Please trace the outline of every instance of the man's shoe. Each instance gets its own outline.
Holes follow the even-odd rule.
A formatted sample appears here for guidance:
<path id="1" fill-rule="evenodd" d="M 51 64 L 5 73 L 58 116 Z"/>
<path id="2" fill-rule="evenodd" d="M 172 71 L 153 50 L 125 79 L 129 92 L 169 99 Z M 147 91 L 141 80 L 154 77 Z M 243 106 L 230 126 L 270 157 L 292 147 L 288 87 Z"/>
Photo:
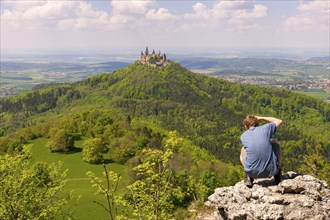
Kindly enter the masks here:
<path id="1" fill-rule="evenodd" d="M 281 169 L 279 169 L 278 173 L 274 176 L 275 184 L 278 185 L 280 183 L 281 179 Z"/>
<path id="2" fill-rule="evenodd" d="M 252 188 L 253 187 L 253 183 L 254 179 L 251 177 L 247 175 L 246 176 L 246 180 L 245 178 L 244 183 L 248 188 Z"/>

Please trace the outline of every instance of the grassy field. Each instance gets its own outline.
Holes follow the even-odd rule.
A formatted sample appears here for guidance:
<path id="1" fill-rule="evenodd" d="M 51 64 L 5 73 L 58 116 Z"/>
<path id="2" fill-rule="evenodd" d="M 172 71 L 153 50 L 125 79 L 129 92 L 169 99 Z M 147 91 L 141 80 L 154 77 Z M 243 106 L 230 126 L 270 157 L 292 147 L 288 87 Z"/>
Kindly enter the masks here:
<path id="1" fill-rule="evenodd" d="M 308 95 L 313 97 L 316 98 L 323 100 L 329 100 L 330 96 L 330 92 L 325 90 L 319 89 L 311 89 L 307 91 L 302 92 L 304 91 L 299 91 L 299 93 Z"/>
<path id="2" fill-rule="evenodd" d="M 63 165 L 62 166 L 63 170 L 68 170 L 67 177 L 68 181 L 65 187 L 64 193 L 69 193 L 72 191 L 74 197 L 77 198 L 80 196 L 76 210 L 76 218 L 83 220 L 94 220 L 109 219 L 106 211 L 100 206 L 92 202 L 96 200 L 106 205 L 105 197 L 99 195 L 95 195 L 96 189 L 91 187 L 90 179 L 86 175 L 86 171 L 93 171 L 97 176 L 102 177 L 103 169 L 102 165 L 93 165 L 83 162 L 82 157 L 82 152 L 78 152 L 70 154 L 59 154 L 51 153 L 46 146 L 47 139 L 41 138 L 33 141 L 32 152 L 32 158 L 36 161 L 55 162 L 62 161 Z M 127 170 L 125 166 L 113 163 L 107 164 L 107 169 L 118 173 L 122 176 L 122 180 L 118 190 L 123 191 L 128 180 Z M 82 148 L 83 140 L 75 141 L 75 147 Z"/>

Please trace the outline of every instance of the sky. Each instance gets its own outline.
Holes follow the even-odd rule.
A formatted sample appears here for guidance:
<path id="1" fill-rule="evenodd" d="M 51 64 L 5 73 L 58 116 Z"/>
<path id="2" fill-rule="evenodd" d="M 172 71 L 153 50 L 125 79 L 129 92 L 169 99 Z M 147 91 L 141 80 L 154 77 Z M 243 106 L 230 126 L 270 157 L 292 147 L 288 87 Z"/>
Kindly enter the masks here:
<path id="1" fill-rule="evenodd" d="M 210 1 L 178 0 L 1 0 L 1 53 L 21 52 L 22 53 L 80 51 L 90 52 L 101 51 L 141 51 L 147 46 L 165 51 L 214 51 L 224 49 L 231 49 L 304 48 L 309 49 L 314 48 L 329 50 L 329 41 L 330 0 L 214 0 Z"/>

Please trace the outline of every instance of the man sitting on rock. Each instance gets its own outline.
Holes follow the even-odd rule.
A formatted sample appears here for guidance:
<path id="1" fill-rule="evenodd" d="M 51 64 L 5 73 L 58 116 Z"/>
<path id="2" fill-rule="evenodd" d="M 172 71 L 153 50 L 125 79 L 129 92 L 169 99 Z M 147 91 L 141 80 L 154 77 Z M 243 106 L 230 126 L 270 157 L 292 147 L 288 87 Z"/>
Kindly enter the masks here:
<path id="1" fill-rule="evenodd" d="M 243 121 L 244 126 L 246 130 L 241 136 L 241 141 L 243 145 L 240 156 L 241 163 L 243 164 L 246 175 L 246 178 L 244 182 L 247 187 L 252 188 L 253 184 L 253 180 L 256 178 L 265 178 L 273 176 L 276 184 L 280 183 L 281 173 L 281 162 L 282 156 L 280 147 L 276 140 L 271 139 L 275 133 L 277 128 L 282 124 L 282 120 L 277 118 L 248 115 Z M 264 121 L 269 122 L 263 125 L 259 126 L 259 121 Z"/>

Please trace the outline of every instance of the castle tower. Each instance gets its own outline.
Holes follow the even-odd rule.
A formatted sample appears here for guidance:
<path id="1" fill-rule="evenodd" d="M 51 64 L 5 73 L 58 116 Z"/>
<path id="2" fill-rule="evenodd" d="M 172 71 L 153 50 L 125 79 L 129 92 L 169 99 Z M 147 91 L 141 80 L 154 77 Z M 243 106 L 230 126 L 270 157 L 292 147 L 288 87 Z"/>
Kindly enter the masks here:
<path id="1" fill-rule="evenodd" d="M 161 54 L 161 52 L 156 53 L 154 49 L 153 48 L 152 53 L 149 53 L 149 50 L 147 46 L 145 52 L 141 51 L 140 58 L 140 63 L 146 65 L 150 66 L 159 67 L 166 66 L 170 64 L 170 61 L 167 61 L 166 54 Z"/>
<path id="2" fill-rule="evenodd" d="M 145 57 L 144 53 L 141 51 L 140 60 L 141 63 L 145 63 L 146 60 Z"/>

